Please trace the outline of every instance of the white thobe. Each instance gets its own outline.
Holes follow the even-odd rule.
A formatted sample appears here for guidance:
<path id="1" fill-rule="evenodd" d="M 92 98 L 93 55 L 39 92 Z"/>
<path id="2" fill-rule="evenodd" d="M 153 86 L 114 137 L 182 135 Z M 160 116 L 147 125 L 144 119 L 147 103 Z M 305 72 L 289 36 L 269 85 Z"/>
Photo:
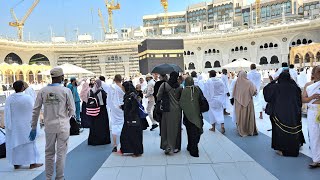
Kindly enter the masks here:
<path id="1" fill-rule="evenodd" d="M 292 79 L 297 83 L 297 79 L 298 75 L 297 71 L 294 69 L 289 69 L 289 72 Z"/>
<path id="2" fill-rule="evenodd" d="M 318 106 L 320 105 L 315 104 L 311 104 L 315 101 L 312 101 L 308 103 L 308 108 L 307 117 L 308 129 L 309 133 L 310 143 L 311 154 L 313 162 L 320 163 L 320 124 L 316 122 L 316 117 L 318 113 Z M 320 94 L 320 82 L 317 82 L 307 87 L 306 89 L 308 97 L 311 97 L 312 95 L 317 93 Z"/>
<path id="3" fill-rule="evenodd" d="M 251 70 L 247 75 L 247 78 L 253 83 L 256 88 L 258 93 L 253 98 L 255 112 L 258 113 L 262 112 L 262 106 L 260 94 L 259 91 L 260 93 L 261 81 L 261 74 L 255 70 Z"/>
<path id="4" fill-rule="evenodd" d="M 112 84 L 109 92 L 109 96 L 108 96 L 111 102 L 110 104 L 109 102 L 110 114 L 111 121 L 112 127 L 112 134 L 115 135 L 120 136 L 124 122 L 124 113 L 122 109 L 121 110 L 121 105 L 123 105 L 124 104 L 123 99 L 125 93 L 123 91 L 117 84 Z"/>
<path id="5" fill-rule="evenodd" d="M 273 76 L 273 80 L 274 79 L 278 78 L 281 73 L 282 73 L 283 69 L 284 68 L 280 68 L 274 73 L 276 74 L 273 74 L 272 78 Z"/>
<path id="6" fill-rule="evenodd" d="M 36 94 L 35 90 L 31 87 L 27 87 L 29 88 L 25 89 L 24 93 L 29 95 L 34 99 L 34 103 L 36 99 Z"/>
<path id="7" fill-rule="evenodd" d="M 229 93 L 229 83 L 228 76 L 223 74 L 221 75 L 221 79 L 224 85 L 224 100 L 223 104 L 224 108 L 227 108 L 229 101 L 229 97 L 228 99 L 227 93 Z"/>
<path id="8" fill-rule="evenodd" d="M 224 123 L 224 117 L 223 113 L 224 105 L 223 106 L 224 101 L 225 95 L 224 96 L 225 90 L 224 85 L 221 79 L 214 77 L 216 78 L 211 78 L 205 83 L 205 87 L 204 94 L 209 104 L 209 110 L 208 114 L 209 118 L 208 122 L 211 124 L 217 123 L 219 124 Z"/>
<path id="9" fill-rule="evenodd" d="M 109 122 L 109 126 L 110 128 L 112 124 L 111 124 L 110 109 L 108 104 L 111 104 L 112 103 L 111 98 L 108 98 L 108 93 L 110 92 L 111 84 L 105 83 L 107 82 L 102 82 L 102 89 L 107 93 L 106 102 L 107 102 L 106 107 L 108 115 Z"/>
<path id="10" fill-rule="evenodd" d="M 35 141 L 29 141 L 29 134 L 31 130 L 32 110 L 33 112 L 34 101 L 31 96 L 21 93 L 14 93 L 7 98 L 5 106 L 5 111 L 6 133 L 6 146 L 7 158 L 9 162 L 13 165 L 28 165 L 38 163 L 39 159 L 39 154 L 36 145 Z"/>
<path id="11" fill-rule="evenodd" d="M 198 78 L 198 85 L 201 90 L 204 91 L 204 86 L 205 82 L 203 78 L 203 75 L 199 75 Z"/>

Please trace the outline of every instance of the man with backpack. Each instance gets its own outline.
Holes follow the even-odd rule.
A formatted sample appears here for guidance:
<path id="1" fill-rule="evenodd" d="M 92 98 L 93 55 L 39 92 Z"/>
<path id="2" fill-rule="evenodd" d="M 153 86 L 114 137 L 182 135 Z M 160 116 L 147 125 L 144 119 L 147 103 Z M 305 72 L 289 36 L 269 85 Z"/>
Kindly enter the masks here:
<path id="1" fill-rule="evenodd" d="M 70 125 L 69 121 L 71 117 L 75 116 L 75 105 L 72 93 L 69 89 L 62 86 L 64 78 L 64 74 L 62 69 L 58 67 L 51 69 L 50 73 L 52 78 L 52 84 L 50 84 L 46 87 L 42 88 L 38 93 L 34 107 L 33 111 L 32 122 L 32 129 L 29 137 L 31 141 L 35 140 L 37 125 L 40 112 L 42 105 L 44 108 L 44 117 L 45 137 L 46 141 L 45 154 L 45 165 L 46 179 L 52 179 L 54 167 L 54 163 L 55 155 L 57 160 L 56 165 L 56 179 L 64 179 L 64 171 L 65 165 L 66 155 L 68 148 L 68 143 L 70 132 Z"/>
<path id="2" fill-rule="evenodd" d="M 80 102 L 81 102 L 79 94 L 77 88 L 77 82 L 75 77 L 73 77 L 70 79 L 70 83 L 66 86 L 71 90 L 73 97 L 76 109 L 76 119 L 79 123 L 80 121 Z"/>

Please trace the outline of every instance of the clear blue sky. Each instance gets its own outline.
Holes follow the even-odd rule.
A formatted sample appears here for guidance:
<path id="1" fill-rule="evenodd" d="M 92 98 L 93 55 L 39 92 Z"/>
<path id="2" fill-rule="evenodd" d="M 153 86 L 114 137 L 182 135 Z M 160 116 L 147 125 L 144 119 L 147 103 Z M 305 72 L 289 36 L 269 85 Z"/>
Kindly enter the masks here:
<path id="1" fill-rule="evenodd" d="M 66 31 L 66 37 L 70 40 L 75 39 L 75 29 L 79 27 L 79 33 L 81 34 L 85 33 L 94 34 L 95 39 L 100 39 L 100 23 L 97 11 L 99 7 L 105 16 L 105 20 L 107 23 L 107 11 L 103 0 L 40 0 L 40 2 L 26 22 L 24 31 L 25 39 L 29 40 L 29 31 L 31 35 L 31 40 L 49 41 L 50 33 L 49 27 L 51 26 L 56 36 L 64 36 Z M 136 27 L 142 25 L 142 16 L 144 15 L 164 12 L 159 0 L 117 0 L 121 5 L 121 10 L 114 12 L 114 23 L 116 28 L 127 27 Z M 22 0 L 0 0 L 0 36 L 16 37 L 17 32 L 15 28 L 9 26 L 8 22 L 13 21 L 9 10 Z M 184 11 L 189 4 L 206 1 L 207 0 L 169 0 L 169 11 Z M 18 19 L 22 18 L 33 2 L 35 0 L 25 0 L 15 8 Z M 91 9 L 93 9 L 93 13 L 91 13 Z"/>

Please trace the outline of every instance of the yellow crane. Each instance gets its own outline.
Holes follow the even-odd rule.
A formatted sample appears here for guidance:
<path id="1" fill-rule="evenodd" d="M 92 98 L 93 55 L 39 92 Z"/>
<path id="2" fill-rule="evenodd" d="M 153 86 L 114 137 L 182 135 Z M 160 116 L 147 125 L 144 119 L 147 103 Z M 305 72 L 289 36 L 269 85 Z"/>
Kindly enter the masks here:
<path id="1" fill-rule="evenodd" d="M 166 29 L 168 26 L 168 1 L 166 0 L 161 0 L 161 5 L 163 6 L 165 15 L 164 16 L 164 23 Z"/>
<path id="2" fill-rule="evenodd" d="M 113 12 L 114 10 L 118 10 L 120 9 L 120 5 L 117 1 L 117 4 L 114 3 L 114 0 L 105 0 L 105 2 L 108 12 L 108 25 L 109 33 L 114 33 L 113 18 Z"/>
<path id="3" fill-rule="evenodd" d="M 107 34 L 107 30 L 105 24 L 104 18 L 100 9 L 99 7 L 98 11 L 98 15 L 99 15 L 102 28 L 103 28 L 104 34 Z"/>
<path id="4" fill-rule="evenodd" d="M 40 0 L 35 0 L 32 5 L 27 12 L 23 18 L 19 21 L 15 13 L 13 8 L 10 9 L 11 14 L 14 20 L 14 22 L 9 22 L 9 25 L 13 27 L 16 27 L 18 30 L 18 37 L 20 41 L 23 41 L 23 30 L 25 23 L 25 22 L 30 15 L 34 9 L 38 4 Z"/>
<path id="5" fill-rule="evenodd" d="M 261 8 L 260 10 L 261 6 L 261 0 L 257 0 L 255 1 L 256 11 L 256 24 L 260 23 L 260 18 Z"/>

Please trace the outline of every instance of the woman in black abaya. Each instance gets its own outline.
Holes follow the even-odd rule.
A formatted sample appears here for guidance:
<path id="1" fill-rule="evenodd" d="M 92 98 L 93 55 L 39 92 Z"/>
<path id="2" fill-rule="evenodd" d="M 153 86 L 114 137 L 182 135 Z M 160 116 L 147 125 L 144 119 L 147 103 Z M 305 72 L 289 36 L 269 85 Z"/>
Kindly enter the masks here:
<path id="1" fill-rule="evenodd" d="M 272 148 L 277 151 L 278 155 L 297 157 L 299 154 L 299 149 L 305 142 L 302 131 L 301 114 L 302 101 L 301 96 L 301 91 L 295 82 L 291 78 L 289 72 L 282 72 L 277 80 L 273 81 L 267 85 L 264 89 L 264 98 L 268 103 L 266 111 L 270 114 L 270 118 L 272 125 Z"/>
<path id="2" fill-rule="evenodd" d="M 126 153 L 131 154 L 135 157 L 141 156 L 143 153 L 143 139 L 142 120 L 140 119 L 139 112 L 139 107 L 137 97 L 137 93 L 132 83 L 128 82 L 124 82 L 123 85 L 125 89 L 124 102 L 124 106 L 123 104 L 122 108 L 124 111 L 124 123 L 121 134 L 120 139 L 121 148 L 120 149 L 121 153 Z"/>

